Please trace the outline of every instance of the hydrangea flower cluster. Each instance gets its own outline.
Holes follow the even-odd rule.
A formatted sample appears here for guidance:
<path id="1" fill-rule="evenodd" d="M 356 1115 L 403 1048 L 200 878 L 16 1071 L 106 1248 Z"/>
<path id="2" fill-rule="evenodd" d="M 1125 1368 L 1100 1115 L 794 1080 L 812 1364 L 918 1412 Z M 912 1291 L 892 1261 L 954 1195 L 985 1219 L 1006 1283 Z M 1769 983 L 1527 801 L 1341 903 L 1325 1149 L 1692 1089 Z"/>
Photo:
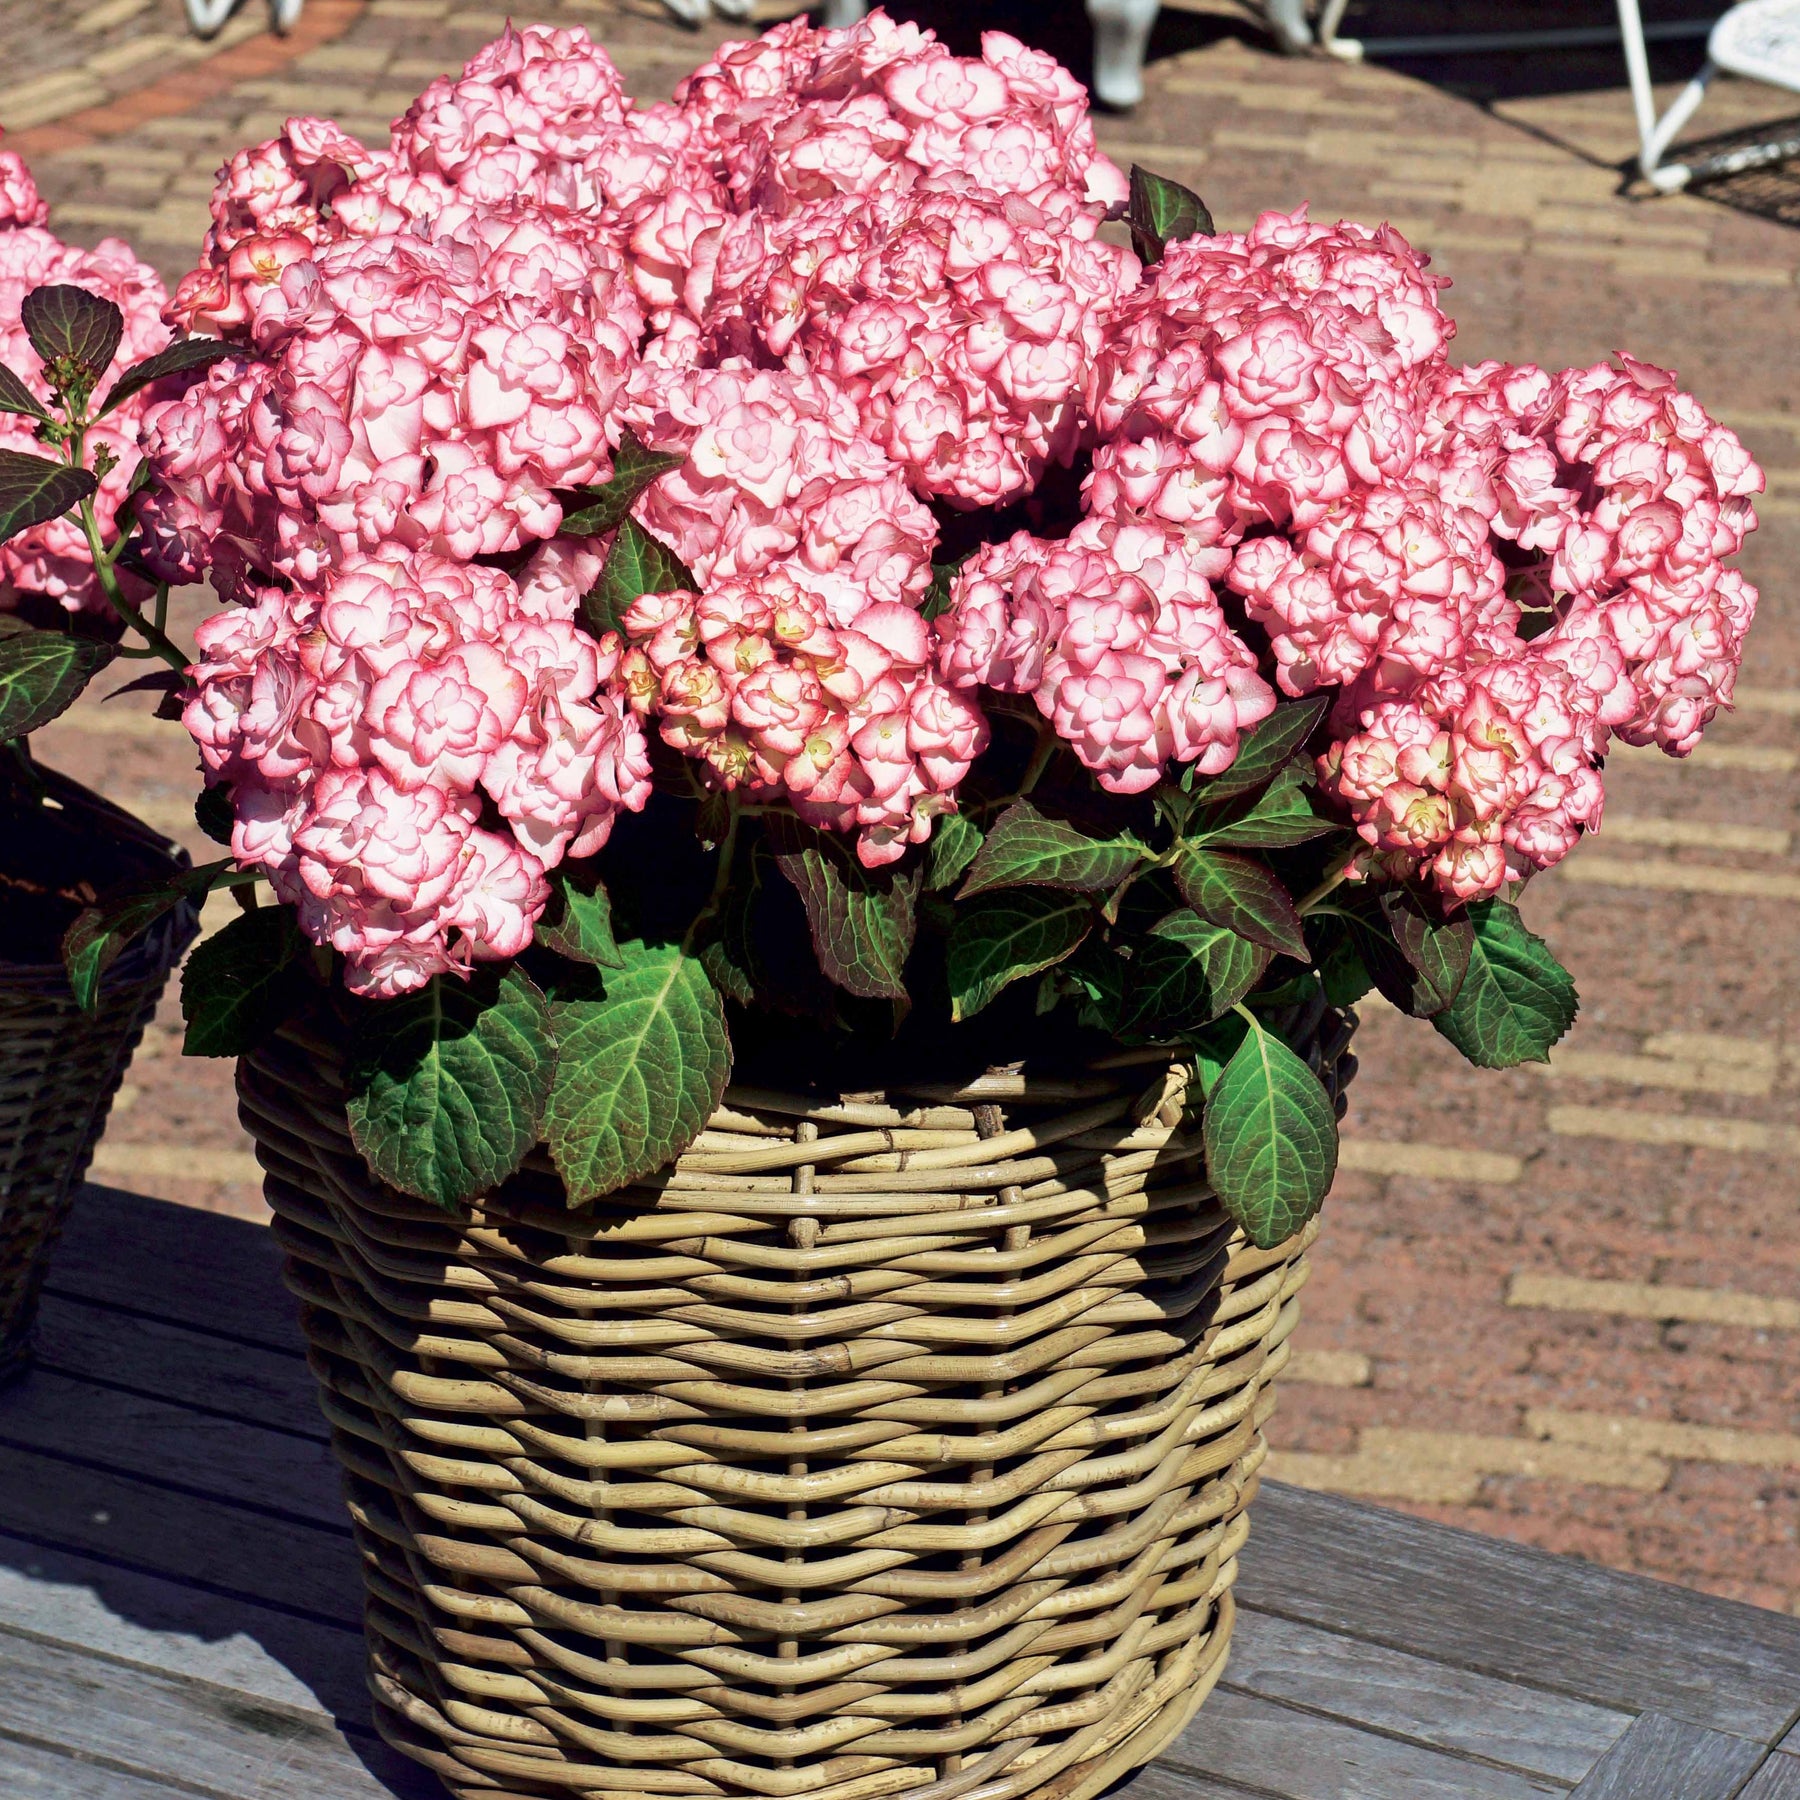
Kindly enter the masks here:
<path id="1" fill-rule="evenodd" d="M 231 782 L 236 804 L 231 849 L 242 864 L 261 867 L 312 938 L 345 952 L 352 991 L 383 993 L 414 987 L 437 972 L 522 952 L 548 895 L 543 872 L 566 854 L 587 855 L 603 845 L 619 808 L 641 808 L 649 795 L 649 766 L 641 727 L 618 700 L 618 641 L 600 645 L 573 624 L 580 592 L 598 567 L 590 551 L 559 543 L 539 549 L 517 580 L 493 568 L 395 545 L 353 556 L 311 589 L 260 588 L 204 622 L 197 633 L 205 678 L 185 717 L 211 777 Z M 481 824 L 490 805 L 507 829 Z"/>
<path id="2" fill-rule="evenodd" d="M 24 297 L 41 286 L 64 284 L 82 288 L 117 304 L 124 317 L 122 341 L 99 387 L 167 344 L 171 335 L 161 316 L 169 297 L 154 270 L 137 259 L 123 241 L 109 237 L 91 251 L 65 245 L 47 229 L 49 213 L 23 160 L 12 151 L 0 151 L 0 363 L 19 373 L 45 410 L 54 412 L 51 390 L 20 319 Z M 0 545 L 0 593 L 50 596 L 69 611 L 107 611 L 83 528 L 71 515 L 34 526 Z M 111 538 L 117 512 L 142 461 L 138 438 L 149 399 L 139 392 L 89 429 L 90 461 L 111 462 L 92 501 L 103 536 Z M 42 456 L 42 447 L 27 416 L 0 412 L 0 449 Z M 148 589 L 124 573 L 127 589 L 140 594 Z"/>
<path id="3" fill-rule="evenodd" d="M 147 559 L 172 580 L 208 572 L 231 607 L 205 627 L 188 718 L 212 777 L 232 786 L 238 860 L 265 868 L 312 936 L 343 951 L 359 991 L 391 994 L 526 944 L 559 861 L 593 853 L 652 789 L 646 732 L 698 762 L 697 780 L 852 836 L 874 869 L 930 838 L 990 740 L 988 696 L 1022 695 L 1103 790 L 1130 797 L 1182 772 L 1219 775 L 1280 696 L 1333 695 L 1319 790 L 1366 841 L 1356 874 L 1428 880 L 1463 901 L 1552 863 L 1600 819 L 1599 760 L 1612 734 L 1684 754 L 1730 689 L 1755 595 L 1725 564 L 1753 524 L 1756 465 L 1667 375 L 1631 361 L 1575 372 L 1451 364 L 1438 280 L 1396 233 L 1268 213 L 1248 233 L 1186 238 L 1149 266 L 1101 232 L 1128 199 L 1068 72 L 999 32 L 971 59 L 877 13 L 848 31 L 790 23 L 720 52 L 661 106 L 636 107 L 606 57 L 579 31 L 510 28 L 454 78 L 433 82 L 377 149 L 306 118 L 226 165 L 200 266 L 181 283 L 169 317 L 244 347 L 144 420 L 156 481 L 144 501 Z M 636 494 L 627 528 L 680 559 L 690 579 L 594 606 L 612 537 L 557 537 L 628 447 L 679 460 Z M 1080 507 L 1063 521 L 1021 508 L 1064 468 L 1080 471 Z M 954 572 L 932 559 L 970 514 L 996 520 Z"/>

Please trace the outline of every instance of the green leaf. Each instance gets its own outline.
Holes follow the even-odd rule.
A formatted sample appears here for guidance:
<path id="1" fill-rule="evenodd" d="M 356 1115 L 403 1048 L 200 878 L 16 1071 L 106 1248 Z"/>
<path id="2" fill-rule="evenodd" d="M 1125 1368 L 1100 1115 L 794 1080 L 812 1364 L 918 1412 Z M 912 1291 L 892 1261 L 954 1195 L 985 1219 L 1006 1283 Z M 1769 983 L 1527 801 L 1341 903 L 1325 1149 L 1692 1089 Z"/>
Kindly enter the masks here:
<path id="1" fill-rule="evenodd" d="M 102 417 L 137 392 L 166 376 L 206 367 L 232 357 L 254 360 L 256 353 L 246 347 L 206 338 L 188 338 L 171 344 L 123 372 L 110 389 L 94 416 Z"/>
<path id="2" fill-rule="evenodd" d="M 1364 973 L 1363 993 L 1371 983 L 1395 1007 L 1412 1016 L 1427 1018 L 1442 1010 L 1446 1002 L 1422 978 L 1396 941 L 1393 928 L 1378 891 L 1363 886 L 1353 891 L 1340 888 L 1316 917 L 1334 919 L 1352 948 L 1356 964 Z M 1354 981 L 1354 973 L 1346 970 L 1346 980 Z"/>
<path id="3" fill-rule="evenodd" d="M 1273 958 L 1268 947 L 1204 919 L 1185 908 L 1169 914 L 1136 942 L 1129 983 L 1126 1029 L 1159 1037 L 1176 1035 L 1203 1026 L 1230 1009 L 1248 992 Z"/>
<path id="4" fill-rule="evenodd" d="M 1116 886 L 1144 858 L 1144 847 L 1128 834 L 1102 840 L 1090 837 L 1069 823 L 1044 816 L 1022 798 L 1007 809 L 988 832 L 960 890 L 959 900 L 995 889 L 1025 885 L 1049 886 L 1088 892 L 1106 891 Z"/>
<path id="5" fill-rule="evenodd" d="M 1064 989 L 1078 992 L 1082 999 L 1076 1016 L 1081 1025 L 1116 1035 L 1121 1030 L 1128 1000 L 1129 963 L 1100 938 L 1090 936 L 1067 962 L 1052 972 L 1060 978 Z"/>
<path id="6" fill-rule="evenodd" d="M 1465 910 L 1446 919 L 1435 896 L 1428 898 L 1409 886 L 1382 890 L 1378 904 L 1411 976 L 1411 1003 L 1406 1009 L 1416 1017 L 1433 1017 L 1453 1003 L 1467 975 L 1476 931 Z"/>
<path id="7" fill-rule="evenodd" d="M 567 537 L 597 536 L 619 527 L 641 494 L 660 476 L 682 465 L 686 452 L 660 452 L 647 449 L 628 428 L 613 456 L 613 473 L 605 483 L 585 486 L 575 490 L 575 496 L 584 503 L 566 511 L 557 535 Z"/>
<path id="8" fill-rule="evenodd" d="M 743 1006 L 753 1004 L 766 980 L 763 962 L 757 951 L 754 932 L 755 911 L 762 889 L 762 858 L 753 852 L 727 885 L 719 910 L 704 924 L 695 941 L 695 952 L 713 985 L 721 994 Z"/>
<path id="9" fill-rule="evenodd" d="M 936 821 L 927 851 L 925 886 L 931 892 L 952 886 L 968 867 L 982 846 L 983 834 L 967 815 L 959 812 L 942 815 Z"/>
<path id="10" fill-rule="evenodd" d="M 582 598 L 583 621 L 595 636 L 622 629 L 623 616 L 632 603 L 645 593 L 698 592 L 697 584 L 683 563 L 668 548 L 628 516 L 621 521 L 595 586 Z"/>
<path id="11" fill-rule="evenodd" d="M 731 1068 L 731 1049 L 721 1001 L 698 961 L 675 945 L 650 945 L 635 939 L 620 944 L 623 967 L 590 978 L 588 990 L 552 1004 L 559 1055 L 546 1118 L 546 1139 L 572 1204 L 584 1203 L 651 1173 L 677 1157 L 699 1134 L 722 1096 Z"/>
<path id="12" fill-rule="evenodd" d="M 77 286 L 60 284 L 36 288 L 23 298 L 20 317 L 30 343 L 47 365 L 64 359 L 78 367 L 91 381 L 103 374 L 115 355 L 123 332 L 123 314 L 116 305 Z"/>
<path id="13" fill-rule="evenodd" d="M 1094 917 L 1092 902 L 1078 893 L 1026 887 L 987 895 L 960 907 L 945 950 L 953 1020 L 963 1021 L 981 1010 L 1010 983 L 1038 973 L 1068 957 L 1089 934 Z"/>
<path id="14" fill-rule="evenodd" d="M 516 1169 L 540 1136 L 557 1053 L 550 1006 L 535 984 L 515 966 L 482 965 L 468 981 L 441 974 L 415 993 L 364 1004 L 351 1045 L 347 1071 L 350 1094 L 347 1109 L 351 1138 L 377 1177 L 403 1192 L 449 1208 L 495 1187 Z"/>
<path id="15" fill-rule="evenodd" d="M 61 940 L 64 964 L 78 1004 L 85 1010 L 93 1010 L 105 971 L 136 938 L 185 899 L 199 899 L 217 887 L 242 885 L 257 879 L 255 871 L 237 871 L 228 858 L 177 872 L 166 878 L 121 889 L 78 915 Z"/>
<path id="16" fill-rule="evenodd" d="M 1278 952 L 1306 961 L 1310 959 L 1300 917 L 1283 883 L 1267 866 L 1248 857 L 1205 850 L 1186 844 L 1179 845 L 1173 871 L 1183 898 L 1200 917 Z"/>
<path id="17" fill-rule="evenodd" d="M 1201 1099 L 1209 1096 L 1242 1043 L 1249 1027 L 1242 1013 L 1233 1010 L 1197 1032 L 1186 1034 L 1188 1046 L 1195 1058 L 1195 1076 Z M 1200 1125 L 1200 1108 L 1189 1102 L 1193 1125 Z"/>
<path id="18" fill-rule="evenodd" d="M 242 913 L 195 948 L 184 966 L 181 981 L 181 1006 L 187 1028 L 183 1048 L 184 1055 L 233 1057 L 244 1054 L 266 1038 L 278 1023 L 291 995 L 290 971 L 306 943 L 288 907 L 276 905 Z"/>
<path id="19" fill-rule="evenodd" d="M 1326 999 L 1333 1007 L 1353 1006 L 1368 993 L 1374 982 L 1347 920 L 1333 914 L 1314 913 L 1306 921 Z"/>
<path id="20" fill-rule="evenodd" d="M 921 881 L 920 867 L 867 870 L 841 835 L 813 829 L 783 814 L 767 821 L 778 867 L 802 899 L 818 963 L 828 979 L 854 996 L 905 1000 L 908 996 L 902 972 L 916 934 L 916 903 Z"/>
<path id="21" fill-rule="evenodd" d="M 1166 244 L 1196 235 L 1214 235 L 1216 226 L 1203 200 L 1189 188 L 1134 165 L 1131 170 L 1129 200 L 1126 216 L 1134 248 L 1141 261 L 1150 265 L 1160 260 Z"/>
<path id="22" fill-rule="evenodd" d="M 30 734 L 61 714 L 78 697 L 96 673 L 115 658 L 114 645 L 66 633 L 21 626 L 0 636 L 0 739 L 14 739 Z"/>
<path id="23" fill-rule="evenodd" d="M 230 843 L 235 819 L 232 792 L 229 786 L 222 783 L 202 789 L 196 798 L 194 811 L 197 827 L 212 841 L 226 845 Z"/>
<path id="24" fill-rule="evenodd" d="M 1496 898 L 1471 903 L 1466 910 L 1474 935 L 1467 971 L 1454 1001 L 1433 1019 L 1434 1027 L 1477 1066 L 1506 1069 L 1526 1061 L 1547 1061 L 1549 1048 L 1565 1034 L 1577 1016 L 1578 999 L 1572 979 L 1540 939 L 1526 929 L 1515 906 Z"/>
<path id="25" fill-rule="evenodd" d="M 98 484 L 93 472 L 13 450 L 0 449 L 0 543 L 32 527 L 61 516 L 96 491 Z"/>
<path id="26" fill-rule="evenodd" d="M 1319 817 L 1313 810 L 1307 790 L 1291 764 L 1249 808 L 1210 807 L 1196 820 L 1188 834 L 1193 842 L 1215 848 L 1286 848 L 1341 829 L 1335 822 Z"/>
<path id="27" fill-rule="evenodd" d="M 535 928 L 535 941 L 578 962 L 613 967 L 625 966 L 614 935 L 610 897 L 592 862 L 559 865 L 549 876 L 551 897 Z"/>
<path id="28" fill-rule="evenodd" d="M 1311 1069 L 1287 1046 L 1257 1022 L 1248 1031 L 1207 1098 L 1202 1126 L 1208 1177 L 1224 1206 L 1256 1247 L 1271 1248 L 1293 1236 L 1317 1211 L 1335 1174 L 1338 1151 L 1336 1122 L 1331 1099 Z"/>
<path id="29" fill-rule="evenodd" d="M 923 618 L 928 622 L 934 621 L 950 606 L 955 579 L 968 556 L 964 556 L 951 563 L 944 564 L 934 563 L 931 569 L 931 579 L 920 609 Z"/>
<path id="30" fill-rule="evenodd" d="M 8 367 L 0 364 L 0 411 L 19 414 L 49 423 L 51 416 L 23 379 Z"/>
<path id="31" fill-rule="evenodd" d="M 1240 740 L 1237 757 L 1229 767 L 1203 784 L 1200 795 L 1208 804 L 1252 791 L 1271 783 L 1308 739 L 1327 709 L 1328 698 L 1324 695 L 1280 706 Z"/>

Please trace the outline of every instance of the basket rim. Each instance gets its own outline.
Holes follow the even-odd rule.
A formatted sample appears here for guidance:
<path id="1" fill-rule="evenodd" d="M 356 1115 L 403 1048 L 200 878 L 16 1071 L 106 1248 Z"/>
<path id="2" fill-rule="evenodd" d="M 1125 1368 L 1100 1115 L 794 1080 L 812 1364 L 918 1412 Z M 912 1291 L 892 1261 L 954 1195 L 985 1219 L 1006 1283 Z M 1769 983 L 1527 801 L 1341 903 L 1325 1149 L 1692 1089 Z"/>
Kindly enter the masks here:
<path id="1" fill-rule="evenodd" d="M 44 787 L 73 819 L 100 827 L 93 833 L 97 841 L 130 844 L 164 862 L 172 873 L 193 866 L 186 850 L 114 802 L 49 765 L 35 765 Z M 101 978 L 102 996 L 164 977 L 199 932 L 200 907 L 191 899 L 184 899 L 118 956 Z M 0 988 L 72 1003 L 74 998 L 62 960 L 15 962 L 0 954 Z"/>

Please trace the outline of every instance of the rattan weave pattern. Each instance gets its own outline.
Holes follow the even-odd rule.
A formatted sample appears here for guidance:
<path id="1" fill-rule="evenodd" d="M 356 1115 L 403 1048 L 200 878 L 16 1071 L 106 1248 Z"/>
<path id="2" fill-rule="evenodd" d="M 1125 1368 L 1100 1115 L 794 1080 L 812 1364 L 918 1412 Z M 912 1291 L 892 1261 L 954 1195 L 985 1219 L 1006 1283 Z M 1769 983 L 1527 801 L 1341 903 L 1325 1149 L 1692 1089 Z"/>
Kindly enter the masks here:
<path id="1" fill-rule="evenodd" d="M 572 1211 L 542 1157 L 464 1215 L 426 1208 L 374 1183 L 347 1138 L 336 1033 L 298 1026 L 239 1065 L 242 1117 L 256 1139 L 347 1486 L 368 1589 L 370 1676 L 380 1729 L 465 1797 L 697 1795 L 1085 1800 L 1157 1753 L 1189 1719 L 1221 1672 L 1232 1621 L 1231 1584 L 1311 1234 L 1260 1252 L 1233 1233 L 1180 1129 L 1182 1071 L 1139 1063 L 1055 1081 L 998 1072 L 960 1091 L 921 1089 L 839 1101 L 733 1088 L 697 1143 L 658 1180 Z M 1333 1066 L 1349 1034 L 1330 1014 Z"/>
<path id="2" fill-rule="evenodd" d="M 199 929 L 196 908 L 185 904 L 163 918 L 108 968 L 94 1013 L 79 1009 L 61 963 L 0 963 L 0 1379 L 15 1370 L 27 1356 L 39 1296 L 54 1248 L 125 1073 L 172 970 Z M 187 857 L 139 822 L 52 771 L 42 771 L 52 793 L 93 831 L 95 867 L 109 861 L 109 835 L 121 834 L 131 843 L 135 859 L 114 871 L 117 876 L 140 878 L 158 861 L 173 872 Z"/>

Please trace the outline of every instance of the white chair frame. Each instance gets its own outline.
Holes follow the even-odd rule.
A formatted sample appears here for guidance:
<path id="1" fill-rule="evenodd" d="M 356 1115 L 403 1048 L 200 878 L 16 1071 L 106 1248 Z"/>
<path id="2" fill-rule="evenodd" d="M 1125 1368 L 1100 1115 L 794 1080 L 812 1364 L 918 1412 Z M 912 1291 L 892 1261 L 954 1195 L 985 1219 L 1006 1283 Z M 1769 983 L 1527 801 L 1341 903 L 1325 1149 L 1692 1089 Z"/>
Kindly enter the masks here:
<path id="1" fill-rule="evenodd" d="M 184 0 L 189 28 L 198 36 L 204 39 L 213 37 L 224 28 L 241 0 Z M 298 21 L 301 15 L 303 0 L 268 0 L 271 28 L 277 35 L 286 35 Z"/>

